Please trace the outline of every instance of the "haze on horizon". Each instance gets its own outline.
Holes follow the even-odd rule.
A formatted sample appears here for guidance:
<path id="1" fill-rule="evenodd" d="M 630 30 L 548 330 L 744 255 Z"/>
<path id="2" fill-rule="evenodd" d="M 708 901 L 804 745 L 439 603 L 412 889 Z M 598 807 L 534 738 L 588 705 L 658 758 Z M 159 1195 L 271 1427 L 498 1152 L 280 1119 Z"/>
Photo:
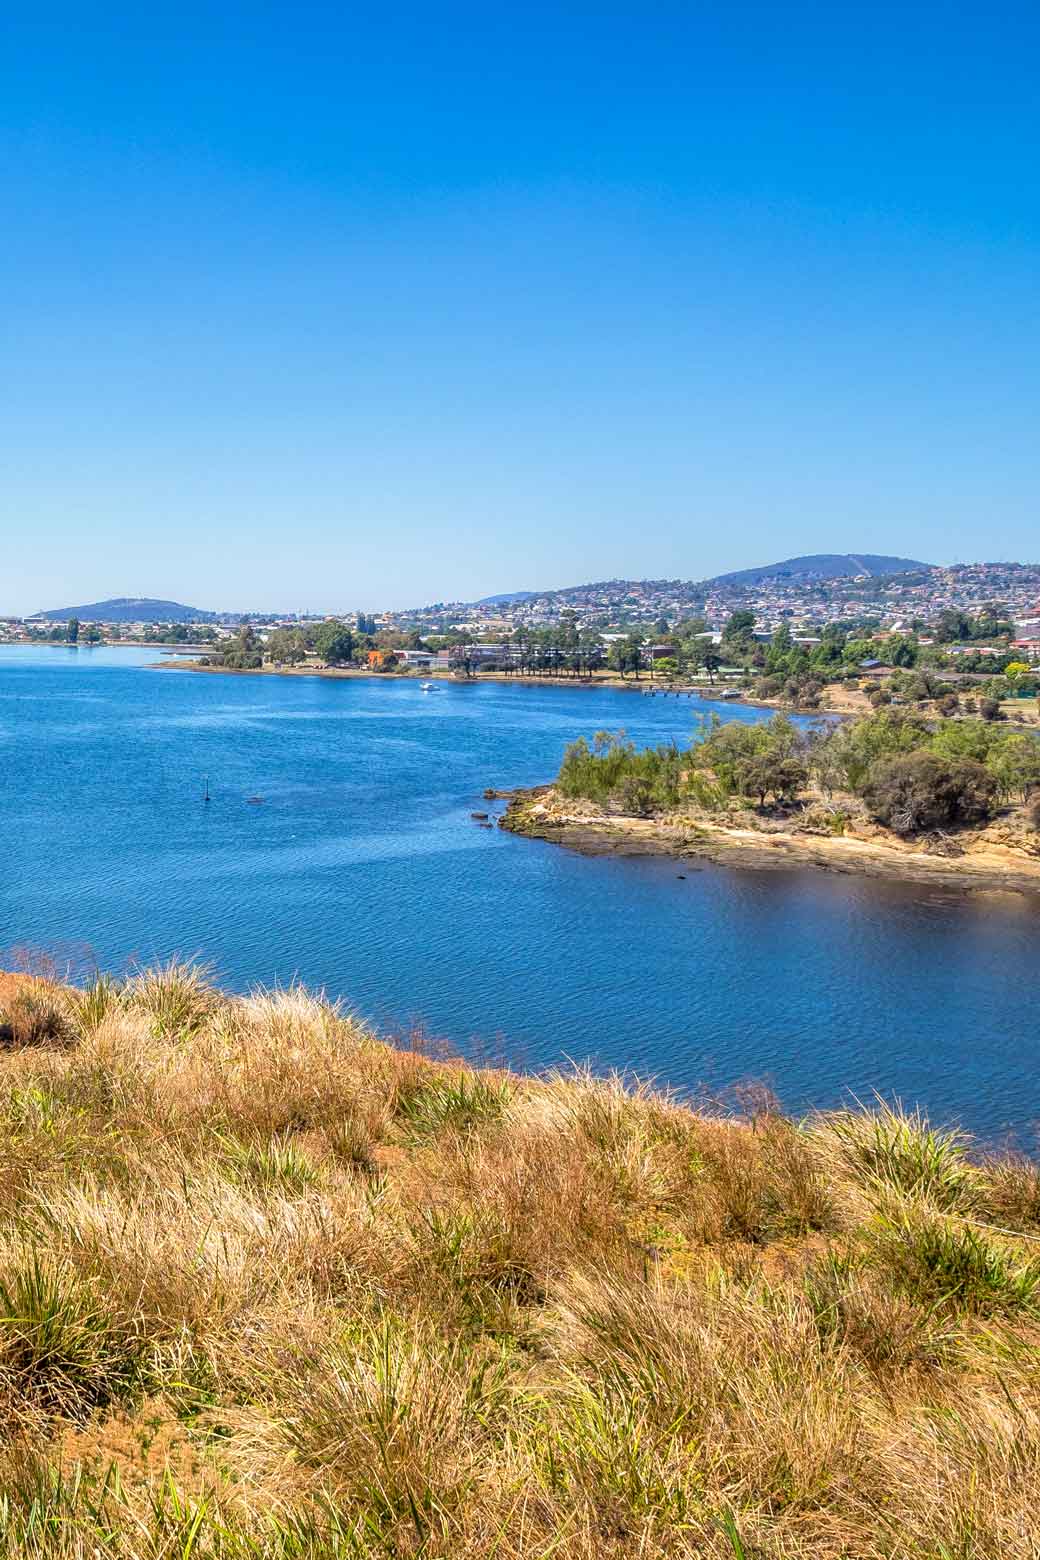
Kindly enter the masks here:
<path id="1" fill-rule="evenodd" d="M 0 72 L 7 157 L 0 175 L 6 217 L 0 305 L 5 422 L 0 611 L 19 613 L 117 595 L 165 596 L 205 608 L 376 609 L 622 576 L 699 578 L 800 553 L 860 550 L 945 561 L 1036 558 L 1040 207 L 1037 72 L 1040 13 L 1025 5 L 837 8 L 828 13 L 767 6 L 526 6 L 521 13 L 469 4 L 374 6 L 110 5 L 97 13 L 60 3 L 6 18 Z"/>

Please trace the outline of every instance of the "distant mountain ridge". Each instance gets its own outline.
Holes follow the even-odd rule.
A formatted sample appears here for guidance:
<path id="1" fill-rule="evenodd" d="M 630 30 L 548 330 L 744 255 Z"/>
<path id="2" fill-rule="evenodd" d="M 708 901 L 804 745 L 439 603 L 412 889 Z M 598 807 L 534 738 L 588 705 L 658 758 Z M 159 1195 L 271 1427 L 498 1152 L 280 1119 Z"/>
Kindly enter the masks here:
<path id="1" fill-rule="evenodd" d="M 76 618 L 90 622 L 121 623 L 145 622 L 184 623 L 206 623 L 219 621 L 221 615 L 171 601 L 151 598 L 113 598 L 105 601 L 35 613 L 33 618 L 51 621 L 67 621 Z"/>

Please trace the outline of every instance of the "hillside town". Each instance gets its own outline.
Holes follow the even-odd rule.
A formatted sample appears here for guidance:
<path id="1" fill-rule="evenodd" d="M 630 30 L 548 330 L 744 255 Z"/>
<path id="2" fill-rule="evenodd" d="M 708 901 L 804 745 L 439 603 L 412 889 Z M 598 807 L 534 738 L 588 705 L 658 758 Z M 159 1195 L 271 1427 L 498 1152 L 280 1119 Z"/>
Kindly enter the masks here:
<path id="1" fill-rule="evenodd" d="M 639 645 L 643 664 L 674 658 L 675 636 L 718 648 L 736 614 L 756 642 L 767 644 L 781 631 L 809 653 L 827 632 L 870 641 L 910 635 L 924 648 L 936 643 L 936 626 L 946 620 L 939 639 L 947 656 L 996 657 L 1011 650 L 1023 662 L 1040 662 L 1040 565 L 984 563 L 918 568 L 897 573 L 822 577 L 793 559 L 747 584 L 726 576 L 699 582 L 672 580 L 612 580 L 541 593 L 522 592 L 473 602 L 437 603 L 414 609 L 328 614 L 231 612 L 222 615 L 155 602 L 167 615 L 129 620 L 127 601 L 0 620 L 1 643 L 153 644 L 221 652 L 247 628 L 257 647 L 287 648 L 293 640 L 307 653 L 322 625 L 331 622 L 349 631 L 365 662 L 379 669 L 392 651 L 395 666 L 419 670 L 526 666 L 529 646 L 564 636 L 583 647 L 588 665 L 607 660 L 619 642 Z M 949 631 L 959 617 L 994 625 L 992 634 L 961 636 Z"/>

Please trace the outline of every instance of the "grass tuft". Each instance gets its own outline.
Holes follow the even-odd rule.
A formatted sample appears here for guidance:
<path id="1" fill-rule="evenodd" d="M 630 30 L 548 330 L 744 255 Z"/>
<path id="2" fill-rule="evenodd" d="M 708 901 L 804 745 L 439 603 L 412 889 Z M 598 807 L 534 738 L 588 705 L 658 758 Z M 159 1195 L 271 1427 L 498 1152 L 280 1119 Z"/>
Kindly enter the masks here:
<path id="1" fill-rule="evenodd" d="M 880 1101 L 872 1112 L 842 1112 L 827 1118 L 827 1127 L 846 1169 L 869 1191 L 897 1194 L 924 1201 L 939 1210 L 968 1212 L 977 1206 L 979 1199 L 979 1172 L 967 1160 L 967 1143 L 958 1133 L 933 1129 L 919 1111 L 908 1112 Z"/>
<path id="2" fill-rule="evenodd" d="M 0 1012 L 0 1046 L 15 1049 L 35 1047 L 60 1047 L 72 1042 L 73 1032 L 68 1003 L 62 998 L 41 985 L 18 991 L 4 1010 Z"/>
<path id="3" fill-rule="evenodd" d="M 432 1137 L 444 1132 L 466 1134 L 480 1127 L 500 1120 L 509 1102 L 511 1090 L 507 1084 L 494 1082 L 479 1075 L 461 1072 L 454 1074 L 434 1073 L 412 1090 L 402 1095 L 397 1108 L 397 1115 L 406 1135 L 414 1139 Z"/>
<path id="4" fill-rule="evenodd" d="M 208 967 L 171 958 L 168 963 L 139 973 L 127 984 L 126 995 L 131 1007 L 147 1015 L 153 1037 L 163 1040 L 184 1039 L 195 1033 L 217 1005 L 218 997 L 212 986 Z"/>
<path id="5" fill-rule="evenodd" d="M 125 1395 L 136 1382 L 137 1352 L 131 1337 L 119 1329 L 102 1303 L 97 1288 L 78 1276 L 74 1270 L 62 1268 L 33 1251 L 0 1284 L 0 1371 L 14 1387 L 49 1411 L 76 1417 L 109 1400 Z"/>

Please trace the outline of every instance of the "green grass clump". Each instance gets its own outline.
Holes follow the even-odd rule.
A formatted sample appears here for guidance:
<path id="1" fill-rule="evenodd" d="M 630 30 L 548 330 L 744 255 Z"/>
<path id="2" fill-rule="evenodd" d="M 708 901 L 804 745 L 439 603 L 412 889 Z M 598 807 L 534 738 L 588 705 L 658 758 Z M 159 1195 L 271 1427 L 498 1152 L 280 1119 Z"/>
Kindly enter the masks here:
<path id="1" fill-rule="evenodd" d="M 33 1250 L 0 1283 L 0 1373 L 28 1398 L 48 1409 L 74 1418 L 112 1399 L 126 1395 L 137 1379 L 138 1352 L 132 1335 L 118 1327 L 102 1299 L 99 1285 L 85 1280 L 72 1269 L 64 1269 Z"/>
<path id="2" fill-rule="evenodd" d="M 933 1128 L 918 1111 L 909 1113 L 880 1101 L 872 1112 L 842 1112 L 829 1118 L 828 1125 L 847 1169 L 864 1187 L 876 1192 L 891 1192 L 924 1201 L 943 1211 L 968 1211 L 978 1203 L 980 1184 L 977 1169 L 968 1162 L 965 1142 L 957 1133 Z"/>
<path id="3" fill-rule="evenodd" d="M 198 1030 L 217 1005 L 217 998 L 210 981 L 210 970 L 200 965 L 171 959 L 168 963 L 139 973 L 128 984 L 126 991 L 127 1001 L 131 1007 L 147 1015 L 153 1036 L 158 1039 L 170 1040 L 187 1037 Z"/>
<path id="4" fill-rule="evenodd" d="M 434 1073 L 416 1088 L 402 1097 L 398 1106 L 398 1117 L 407 1135 L 413 1138 L 431 1137 L 447 1131 L 464 1134 L 486 1124 L 500 1120 L 509 1102 L 511 1090 L 507 1084 L 494 1082 L 479 1075 L 460 1072 L 456 1074 Z"/>
<path id="5" fill-rule="evenodd" d="M 90 984 L 84 989 L 71 988 L 68 993 L 70 1010 L 75 1024 L 80 1034 L 86 1036 L 94 1035 L 109 1015 L 120 1008 L 122 997 L 122 986 L 112 978 L 103 973 L 98 973 Z"/>
<path id="6" fill-rule="evenodd" d="M 226 1165 L 232 1178 L 247 1185 L 277 1191 L 285 1195 L 300 1195 L 314 1186 L 319 1178 L 318 1169 L 291 1138 L 275 1137 L 265 1141 L 244 1143 L 231 1140 L 224 1143 Z"/>
<path id="7" fill-rule="evenodd" d="M 1040 1258 L 1025 1258 L 1019 1250 L 1009 1249 L 1007 1242 L 968 1225 L 962 1225 L 940 1218 L 924 1217 L 883 1225 L 877 1244 L 877 1256 L 896 1288 L 924 1307 L 968 1312 L 977 1316 L 1040 1315 Z"/>

